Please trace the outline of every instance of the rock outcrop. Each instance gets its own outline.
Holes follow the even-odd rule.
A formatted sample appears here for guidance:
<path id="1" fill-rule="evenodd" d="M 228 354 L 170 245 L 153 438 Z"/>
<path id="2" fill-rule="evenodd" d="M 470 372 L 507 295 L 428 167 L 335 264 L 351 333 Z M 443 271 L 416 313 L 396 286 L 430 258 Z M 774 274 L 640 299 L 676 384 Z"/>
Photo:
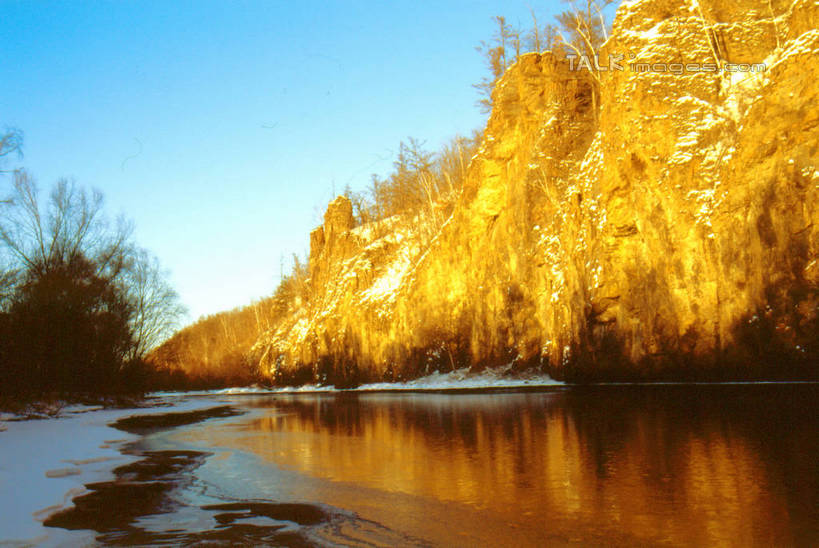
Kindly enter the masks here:
<path id="1" fill-rule="evenodd" d="M 621 4 L 600 60 L 619 59 L 624 68 L 599 72 L 599 82 L 547 52 L 526 54 L 505 73 L 493 93 L 493 110 L 454 212 L 429 243 L 415 237 L 412 222 L 393 219 L 354 228 L 350 202 L 340 197 L 328 206 L 324 225 L 311 234 L 309 299 L 257 343 L 255 351 L 263 371 L 281 380 L 320 380 L 344 384 L 417 375 L 433 369 L 504 364 L 544 368 L 560 379 L 817 375 L 819 359 L 819 210 L 819 1 L 634 0 Z"/>

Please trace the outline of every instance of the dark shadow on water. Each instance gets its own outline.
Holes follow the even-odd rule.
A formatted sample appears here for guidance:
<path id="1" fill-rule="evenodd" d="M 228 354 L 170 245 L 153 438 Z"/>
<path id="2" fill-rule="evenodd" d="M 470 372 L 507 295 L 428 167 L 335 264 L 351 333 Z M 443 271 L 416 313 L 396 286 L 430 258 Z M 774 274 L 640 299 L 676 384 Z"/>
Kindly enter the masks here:
<path id="1" fill-rule="evenodd" d="M 74 530 L 85 529 L 94 530 L 101 533 L 126 530 L 140 517 L 170 510 L 172 506 L 167 494 L 184 475 L 201 464 L 208 454 L 190 451 L 158 451 L 144 453 L 144 458 L 134 463 L 118 467 L 114 471 L 116 479 L 109 482 L 92 483 L 85 486 L 92 491 L 73 500 L 74 507 L 53 515 L 43 523 L 47 526 Z"/>
<path id="2" fill-rule="evenodd" d="M 320 506 L 259 501 L 203 505 L 191 509 L 199 514 L 196 522 L 200 526 L 181 529 L 171 520 L 160 520 L 163 525 L 157 528 L 145 525 L 144 518 L 165 514 L 172 514 L 183 506 L 178 493 L 193 484 L 195 471 L 213 453 L 197 451 L 170 450 L 154 451 L 140 450 L 138 444 L 132 444 L 125 452 L 142 457 L 138 461 L 117 467 L 112 481 L 87 484 L 89 492 L 73 499 L 73 506 L 45 519 L 44 526 L 75 530 L 92 530 L 98 533 L 96 540 L 107 545 L 237 545 L 312 546 L 298 528 L 322 524 L 332 517 Z M 113 424 L 118 428 L 133 433 L 145 433 L 203 421 L 211 418 L 236 416 L 242 414 L 228 405 L 199 411 L 128 417 Z"/>
<path id="3" fill-rule="evenodd" d="M 344 545 L 616 545 L 815 545 L 819 535 L 819 469 L 815 466 L 819 447 L 819 384 L 743 384 L 734 385 L 613 385 L 570 387 L 535 393 L 441 394 L 321 394 L 246 396 L 233 404 L 196 412 L 130 417 L 115 424 L 121 429 L 144 434 L 197 422 L 185 432 L 198 446 L 145 447 L 150 436 L 128 450 L 141 460 L 115 469 L 115 481 L 87 485 L 91 492 L 74 499 L 75 506 L 48 519 L 46 526 L 95 530 L 102 544 L 181 545 L 302 545 L 334 543 Z M 217 418 L 236 416 L 237 409 L 253 409 L 249 416 L 229 422 Z M 205 481 L 219 497 L 200 498 Z M 284 485 L 277 471 L 292 471 L 294 479 Z M 216 447 L 235 456 L 220 459 Z"/>
<path id="4" fill-rule="evenodd" d="M 157 414 L 131 416 L 120 419 L 111 425 L 116 428 L 133 434 L 145 434 L 161 430 L 197 423 L 214 418 L 224 418 L 241 415 L 243 411 L 238 411 L 234 407 L 226 405 L 202 410 Z"/>
<path id="5" fill-rule="evenodd" d="M 204 544 L 229 545 L 244 545 L 309 546 L 313 544 L 292 526 L 311 526 L 329 521 L 331 516 L 321 508 L 313 505 L 266 502 L 249 502 L 206 505 L 198 508 L 204 514 L 199 521 L 205 525 L 198 530 L 175 530 L 171 521 L 164 530 L 150 530 L 140 526 L 140 518 L 172 512 L 180 505 L 172 494 L 189 480 L 191 472 L 203 463 L 209 453 L 190 451 L 154 451 L 143 453 L 144 459 L 115 469 L 116 480 L 86 485 L 91 492 L 73 499 L 74 507 L 55 514 L 45 521 L 43 525 L 73 530 L 93 530 L 100 534 L 95 539 L 107 545 L 165 545 L 184 546 Z"/>
<path id="6" fill-rule="evenodd" d="M 238 520 L 256 517 L 267 517 L 274 520 L 295 522 L 301 525 L 315 525 L 327 520 L 327 514 L 316 506 L 305 504 L 268 503 L 254 502 L 243 502 L 241 503 L 231 503 L 203 506 L 202 509 L 206 510 L 227 512 L 214 516 L 218 522 L 224 524 L 231 524 Z"/>

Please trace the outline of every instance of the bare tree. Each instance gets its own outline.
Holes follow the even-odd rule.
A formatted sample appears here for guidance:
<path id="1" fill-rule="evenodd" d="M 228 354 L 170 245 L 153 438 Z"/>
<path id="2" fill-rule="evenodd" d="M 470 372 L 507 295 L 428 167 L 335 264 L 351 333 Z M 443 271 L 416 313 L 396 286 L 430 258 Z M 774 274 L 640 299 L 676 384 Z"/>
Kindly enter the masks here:
<path id="1" fill-rule="evenodd" d="M 553 24 L 547 24 L 541 27 L 533 9 L 531 13 L 532 21 L 532 26 L 525 35 L 524 48 L 528 51 L 538 52 L 547 51 L 551 51 L 562 57 L 564 55 L 560 44 L 558 27 Z"/>
<path id="2" fill-rule="evenodd" d="M 17 283 L 17 272 L 9 263 L 7 258 L 0 252 L 0 311 L 4 311 L 8 304 L 14 288 Z M 15 129 L 9 129 L 2 135 L 0 135 L 0 167 L 1 169 L 6 158 L 14 154 L 21 155 L 22 145 L 22 132 Z M 0 205 L 7 204 L 7 200 L 0 199 Z M 7 173 L 8 171 L 0 169 L 0 173 Z"/>
<path id="3" fill-rule="evenodd" d="M 342 194 L 350 200 L 353 210 L 353 215 L 356 227 L 367 223 L 371 220 L 370 209 L 370 205 L 367 200 L 366 192 L 356 192 L 352 190 L 351 186 L 347 183 Z"/>
<path id="4" fill-rule="evenodd" d="M 480 83 L 473 85 L 478 91 L 481 96 L 478 103 L 485 112 L 491 111 L 492 103 L 491 93 L 497 82 L 509 66 L 516 61 L 520 54 L 521 43 L 519 30 L 508 24 L 504 16 L 495 16 L 493 19 L 497 26 L 495 33 L 489 42 L 483 41 L 476 48 L 484 57 L 486 65 L 490 72 L 490 76 L 483 78 Z"/>
<path id="5" fill-rule="evenodd" d="M 157 258 L 144 249 L 137 249 L 132 252 L 125 270 L 125 275 L 122 284 L 128 301 L 133 308 L 131 327 L 134 344 L 131 359 L 142 359 L 154 348 L 172 334 L 178 326 L 179 319 L 186 313 L 185 307 L 180 303 L 178 294 L 167 281 L 168 274 L 161 266 Z"/>
<path id="6" fill-rule="evenodd" d="M 492 91 L 505 70 L 518 59 L 524 49 L 539 52 L 547 49 L 559 57 L 569 56 L 575 58 L 575 66 L 581 69 L 586 69 L 592 86 L 592 102 L 595 113 L 599 97 L 600 69 L 597 59 L 601 45 L 606 41 L 608 24 L 603 11 L 615 0 L 563 0 L 570 8 L 555 16 L 556 24 L 540 26 L 534 10 L 531 11 L 533 25 L 521 40 L 521 32 L 507 23 L 503 16 L 495 16 L 497 30 L 489 42 L 482 41 L 476 49 L 483 55 L 490 74 L 474 86 L 481 96 L 478 103 L 485 112 L 492 109 Z"/>
<path id="7" fill-rule="evenodd" d="M 0 312 L 4 311 L 8 305 L 14 292 L 14 289 L 18 282 L 17 272 L 6 267 L 0 264 Z"/>
<path id="8" fill-rule="evenodd" d="M 98 191 L 89 192 L 66 180 L 57 181 L 45 205 L 41 204 L 37 184 L 23 169 L 13 173 L 12 193 L 0 206 L 0 253 L 11 268 L 9 272 L 25 272 L 28 278 L 44 276 L 80 258 L 86 260 L 94 270 L 93 275 L 114 284 L 133 311 L 129 322 L 135 344 L 130 358 L 141 358 L 176 326 L 176 321 L 184 312 L 176 293 L 170 286 L 158 260 L 132 242 L 133 225 L 120 217 L 112 224 L 103 213 L 103 195 Z M 3 292 L 2 280 L 9 278 L 7 291 L 11 292 L 16 275 L 0 277 L 0 296 Z"/>
<path id="9" fill-rule="evenodd" d="M 13 128 L 8 128 L 4 134 L 0 135 L 0 166 L 2 165 L 2 161 L 14 154 L 21 156 L 22 152 L 23 135 L 20 130 Z M 9 171 L 0 170 L 0 173 L 6 173 Z"/>
<path id="10" fill-rule="evenodd" d="M 435 157 L 435 170 L 438 177 L 446 183 L 445 190 L 453 200 L 460 191 L 466 178 L 468 166 L 480 143 L 482 136 L 481 131 L 476 131 L 469 137 L 457 135 L 442 147 Z"/>
<path id="11" fill-rule="evenodd" d="M 601 81 L 599 59 L 599 53 L 601 45 L 608 39 L 607 26 L 603 11 L 606 7 L 612 4 L 615 0 L 586 0 L 582 3 L 577 0 L 563 0 L 569 5 L 569 9 L 557 15 L 559 44 L 567 49 L 570 55 L 576 58 L 576 67 L 585 68 L 592 81 L 592 107 L 596 117 Z"/>
<path id="12" fill-rule="evenodd" d="M 114 279 L 123 271 L 131 246 L 132 225 L 121 218 L 112 226 L 102 213 L 103 195 L 97 191 L 88 192 L 68 180 L 60 180 L 53 189 L 45 206 L 40 203 L 38 185 L 25 170 L 16 170 L 13 175 L 12 193 L 0 205 L 0 244 L 4 249 L 9 260 L 23 269 L 44 273 L 55 266 L 66 263 L 81 253 L 97 267 L 96 274 Z"/>
<path id="13" fill-rule="evenodd" d="M 608 39 L 607 24 L 603 11 L 607 6 L 612 4 L 614 0 L 586 0 L 582 2 L 575 0 L 562 0 L 568 5 L 569 9 L 557 15 L 556 19 L 561 30 L 560 35 L 562 43 L 578 55 L 587 56 L 593 56 L 597 54 L 601 45 Z"/>
<path id="14" fill-rule="evenodd" d="M 534 10 L 530 10 L 532 21 L 532 27 L 527 35 L 527 44 L 530 50 L 537 52 L 544 50 L 544 43 L 542 33 L 540 29 L 536 15 Z"/>

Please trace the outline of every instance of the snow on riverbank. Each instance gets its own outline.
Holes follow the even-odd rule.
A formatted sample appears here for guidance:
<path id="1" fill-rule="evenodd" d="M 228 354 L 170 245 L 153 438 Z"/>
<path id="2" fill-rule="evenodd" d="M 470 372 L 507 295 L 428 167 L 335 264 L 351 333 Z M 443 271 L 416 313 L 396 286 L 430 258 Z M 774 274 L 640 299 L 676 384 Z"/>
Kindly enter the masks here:
<path id="1" fill-rule="evenodd" d="M 460 391 L 466 390 L 517 389 L 559 386 L 563 384 L 541 374 L 509 374 L 509 367 L 477 373 L 462 369 L 446 373 L 436 373 L 407 382 L 367 384 L 354 389 L 339 390 L 331 386 L 310 385 L 275 389 L 258 387 L 236 388 L 199 392 L 158 393 L 149 401 L 157 407 L 121 409 L 107 409 L 97 406 L 72 405 L 61 408 L 58 416 L 26 420 L 7 413 L 0 416 L 0 546 L 27 546 L 33 544 L 64 545 L 88 544 L 94 540 L 89 531 L 70 531 L 44 527 L 41 522 L 55 512 L 71 504 L 72 499 L 85 491 L 84 484 L 113 480 L 112 469 L 136 459 L 122 452 L 123 447 L 140 437 L 108 426 L 126 416 L 198 410 L 214 406 L 212 398 L 190 398 L 199 395 L 223 396 L 247 394 L 281 394 L 331 392 Z"/>
<path id="2" fill-rule="evenodd" d="M 39 544 L 69 546 L 93 543 L 93 533 L 86 531 L 70 531 L 44 527 L 41 522 L 56 511 L 69 505 L 72 499 L 85 491 L 85 483 L 113 480 L 112 468 L 137 459 L 121 453 L 122 446 L 140 437 L 107 426 L 122 417 L 212 407 L 214 402 L 198 399 L 175 398 L 170 401 L 155 400 L 159 407 L 128 409 L 104 409 L 86 406 L 71 406 L 63 409 L 59 417 L 34 420 L 20 420 L 9 413 L 0 417 L 0 519 L 0 546 L 28 546 Z M 161 404 L 174 403 L 173 408 Z"/>
<path id="3" fill-rule="evenodd" d="M 159 392 L 156 396 L 196 395 L 281 394 L 327 392 L 375 392 L 408 391 L 469 391 L 505 389 L 526 389 L 564 386 L 564 383 L 555 380 L 545 374 L 536 372 L 510 373 L 510 367 L 490 369 L 479 372 L 470 372 L 468 367 L 445 373 L 435 373 L 409 381 L 399 382 L 386 382 L 365 384 L 355 388 L 339 389 L 331 385 L 308 384 L 296 387 L 271 388 L 258 386 L 229 388 L 194 392 Z"/>
<path id="4" fill-rule="evenodd" d="M 464 368 L 446 373 L 435 373 L 411 381 L 392 383 L 376 383 L 364 385 L 355 390 L 367 392 L 371 391 L 434 390 L 475 390 L 529 388 L 542 387 L 563 386 L 562 382 L 556 381 L 547 375 L 538 373 L 525 373 L 509 375 L 506 368 L 498 369 L 491 369 L 476 373 L 470 372 L 468 368 Z"/>

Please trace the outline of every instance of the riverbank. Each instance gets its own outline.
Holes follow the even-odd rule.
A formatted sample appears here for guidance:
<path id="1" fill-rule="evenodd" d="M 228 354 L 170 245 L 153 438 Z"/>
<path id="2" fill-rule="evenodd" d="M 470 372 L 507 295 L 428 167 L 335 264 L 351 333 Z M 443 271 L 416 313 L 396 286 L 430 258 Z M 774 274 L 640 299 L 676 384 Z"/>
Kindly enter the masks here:
<path id="1" fill-rule="evenodd" d="M 59 418 L 10 422 L 0 436 L 0 507 L 0 546 L 108 543 L 179 544 L 210 541 L 307 545 L 411 545 L 496 544 L 512 538 L 518 545 L 587 543 L 630 544 L 809 544 L 819 538 L 815 517 L 819 480 L 811 463 L 819 447 L 815 408 L 818 383 L 760 383 L 551 386 L 443 392 L 428 382 L 429 389 L 286 391 L 247 390 L 151 395 L 155 407 L 135 409 L 68 408 Z"/>
<path id="2" fill-rule="evenodd" d="M 112 400 L 95 400 L 94 404 L 67 403 L 63 400 L 51 400 L 29 404 L 18 413 L 3 412 L 0 416 L 0 504 L 4 511 L 0 514 L 0 546 L 28 546 L 40 544 L 54 544 L 83 545 L 93 541 L 94 535 L 86 531 L 75 531 L 46 527 L 43 522 L 50 516 L 71 506 L 73 499 L 88 493 L 87 486 L 114 479 L 114 468 L 125 466 L 139 459 L 126 449 L 141 436 L 113 427 L 117 422 L 135 414 L 149 416 L 160 415 L 172 408 L 181 411 L 195 411 L 214 406 L 211 402 L 183 397 L 168 398 L 149 397 L 141 400 L 132 400 L 134 407 L 125 407 L 126 400 L 117 400 L 118 405 L 103 406 Z"/>

